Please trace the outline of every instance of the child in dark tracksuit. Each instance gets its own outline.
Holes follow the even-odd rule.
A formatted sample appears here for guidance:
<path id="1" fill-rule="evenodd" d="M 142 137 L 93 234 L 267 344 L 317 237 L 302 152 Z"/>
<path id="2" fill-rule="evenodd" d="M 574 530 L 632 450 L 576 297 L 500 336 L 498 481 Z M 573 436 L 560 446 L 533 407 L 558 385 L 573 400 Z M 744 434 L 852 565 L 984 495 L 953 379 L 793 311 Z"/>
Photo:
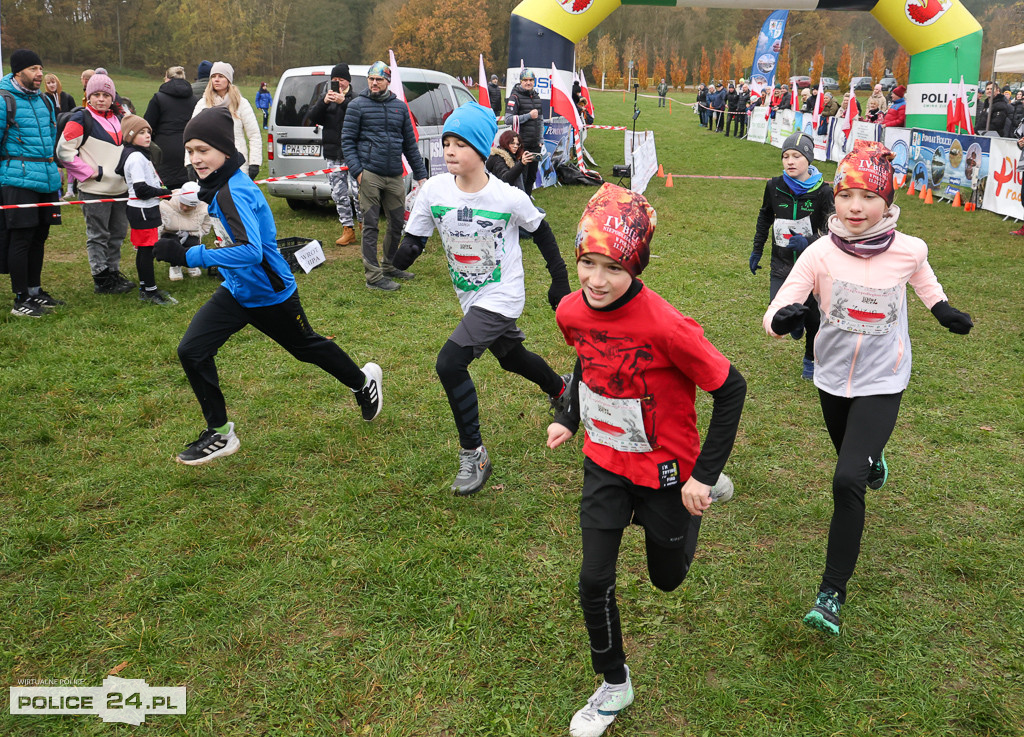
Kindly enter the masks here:
<path id="1" fill-rule="evenodd" d="M 582 288 L 562 300 L 555 314 L 560 330 L 578 354 L 568 405 L 548 428 L 547 446 L 554 449 L 571 438 L 582 423 L 585 429 L 583 490 L 580 511 L 583 556 L 578 592 L 590 641 L 592 665 L 605 681 L 570 721 L 572 737 L 598 737 L 634 697 L 625 655 L 615 592 L 617 557 L 624 530 L 634 521 L 644 528 L 649 580 L 660 589 L 671 592 L 685 579 L 694 556 L 702 515 L 713 501 L 727 502 L 733 495 L 733 483 L 722 473 L 735 439 L 746 390 L 744 378 L 704 336 L 701 327 L 643 284 L 638 278 L 649 259 L 649 246 L 657 216 L 644 197 L 606 182 L 586 206 L 576 237 L 577 269 Z M 714 402 L 708 431 L 702 446 L 696 429 L 695 388 L 711 392 Z"/>
<path id="2" fill-rule="evenodd" d="M 762 206 L 759 212 L 749 266 L 752 274 L 756 274 L 766 241 L 771 237 L 770 300 L 774 298 L 802 252 L 826 230 L 828 217 L 834 210 L 832 189 L 814 166 L 814 139 L 802 133 L 794 133 L 785 140 L 782 149 L 783 175 L 772 179 L 766 184 Z M 801 378 L 812 379 L 814 368 L 813 344 L 818 328 L 818 309 L 811 295 L 806 302 L 808 307 L 803 324 L 798 326 L 791 334 L 796 341 L 806 334 L 806 339 Z"/>
<path id="3" fill-rule="evenodd" d="M 176 458 L 179 462 L 195 466 L 238 451 L 240 443 L 227 416 L 225 399 L 221 392 L 214 359 L 220 347 L 237 331 L 251 324 L 302 361 L 315 364 L 352 389 L 365 421 L 374 420 L 381 408 L 381 367 L 369 362 L 361 370 L 341 348 L 312 329 L 304 313 L 291 270 L 277 249 L 275 221 L 264 195 L 241 168 L 245 158 L 235 149 L 231 112 L 225 107 L 213 107 L 200 112 L 186 126 L 183 141 L 201 185 L 200 198 L 208 204 L 211 216 L 219 218 L 229 234 L 231 246 L 210 251 L 202 244 L 187 248 L 169 234 L 156 241 L 155 258 L 173 265 L 204 268 L 217 265 L 225 281 L 197 312 L 178 346 L 178 356 L 202 409 L 208 428 Z"/>

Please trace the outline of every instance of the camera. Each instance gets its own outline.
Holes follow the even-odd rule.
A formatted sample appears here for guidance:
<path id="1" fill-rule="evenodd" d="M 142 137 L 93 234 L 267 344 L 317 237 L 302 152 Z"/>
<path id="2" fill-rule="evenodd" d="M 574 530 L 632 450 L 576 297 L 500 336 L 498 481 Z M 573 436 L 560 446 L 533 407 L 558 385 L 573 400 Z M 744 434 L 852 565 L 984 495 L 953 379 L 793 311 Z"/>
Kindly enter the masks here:
<path id="1" fill-rule="evenodd" d="M 335 93 L 340 93 L 340 86 L 339 81 L 335 80 L 331 80 L 330 85 L 330 90 Z"/>
<path id="2" fill-rule="evenodd" d="M 621 165 L 613 165 L 612 173 L 614 177 L 631 177 L 631 165 L 627 164 Z"/>

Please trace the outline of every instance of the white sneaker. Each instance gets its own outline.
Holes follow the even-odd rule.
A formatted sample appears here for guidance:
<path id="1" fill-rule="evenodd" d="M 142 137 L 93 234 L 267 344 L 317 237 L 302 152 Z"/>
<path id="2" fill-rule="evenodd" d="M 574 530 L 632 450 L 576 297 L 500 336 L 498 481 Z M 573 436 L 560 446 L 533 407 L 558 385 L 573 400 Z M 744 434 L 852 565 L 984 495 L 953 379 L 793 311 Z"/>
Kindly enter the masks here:
<path id="1" fill-rule="evenodd" d="M 352 390 L 361 411 L 364 421 L 371 421 L 379 415 L 382 407 L 382 369 L 377 363 L 369 362 L 362 367 L 362 371 L 366 379 L 364 386 L 358 390 Z"/>
<path id="2" fill-rule="evenodd" d="M 187 272 L 190 277 L 200 277 L 202 274 L 202 269 L 198 267 L 186 267 Z"/>
<path id="3" fill-rule="evenodd" d="M 634 696 L 629 670 L 627 665 L 627 680 L 625 684 L 613 685 L 604 682 L 589 699 L 586 706 L 575 713 L 570 723 L 570 734 L 574 737 L 599 737 L 615 719 L 619 712 L 633 702 Z"/>
<path id="4" fill-rule="evenodd" d="M 181 266 L 169 266 L 169 279 L 172 281 L 179 281 L 183 279 L 182 268 Z"/>
<path id="5" fill-rule="evenodd" d="M 712 502 L 724 503 L 729 501 L 733 498 L 734 488 L 734 484 L 728 476 L 722 473 L 710 492 Z"/>

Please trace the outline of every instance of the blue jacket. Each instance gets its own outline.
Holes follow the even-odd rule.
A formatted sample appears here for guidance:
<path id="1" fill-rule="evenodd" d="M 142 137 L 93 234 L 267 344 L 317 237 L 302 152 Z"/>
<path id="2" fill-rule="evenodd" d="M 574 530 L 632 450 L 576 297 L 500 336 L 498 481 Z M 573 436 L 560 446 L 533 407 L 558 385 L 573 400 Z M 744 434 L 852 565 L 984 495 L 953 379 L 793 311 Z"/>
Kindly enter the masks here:
<path id="1" fill-rule="evenodd" d="M 428 175 L 418 148 L 410 116 L 405 103 L 389 90 L 381 100 L 372 99 L 367 88 L 348 104 L 341 137 L 342 152 L 351 176 L 356 177 L 365 169 L 380 176 L 399 176 L 403 173 L 401 157 L 404 153 L 413 171 L 413 175 L 416 180 L 426 179 Z"/>
<path id="2" fill-rule="evenodd" d="M 16 187 L 42 193 L 57 192 L 61 186 L 61 177 L 53 157 L 56 138 L 56 117 L 40 92 L 27 93 L 16 88 L 12 80 L 13 74 L 7 74 L 0 82 L 0 88 L 9 91 L 16 100 L 14 123 L 11 131 L 6 131 L 7 121 L 7 111 L 0 97 L 0 136 L 7 132 L 7 138 L 0 162 L 0 185 Z M 25 161 L 7 157 L 50 158 L 50 162 L 40 161 Z"/>
<path id="3" fill-rule="evenodd" d="M 272 101 L 272 97 L 269 91 L 264 91 L 260 90 L 255 97 L 256 107 L 262 110 L 268 110 Z"/>
<path id="4" fill-rule="evenodd" d="M 243 307 L 261 307 L 279 304 L 289 298 L 296 290 L 296 283 L 288 265 L 278 250 L 276 238 L 276 227 L 271 210 L 263 194 L 243 170 L 239 168 L 215 195 L 209 207 L 210 216 L 219 218 L 226 228 L 233 245 L 225 248 L 209 249 L 201 244 L 187 250 L 186 259 L 188 267 L 201 267 L 218 266 L 224 278 L 224 286 Z"/>

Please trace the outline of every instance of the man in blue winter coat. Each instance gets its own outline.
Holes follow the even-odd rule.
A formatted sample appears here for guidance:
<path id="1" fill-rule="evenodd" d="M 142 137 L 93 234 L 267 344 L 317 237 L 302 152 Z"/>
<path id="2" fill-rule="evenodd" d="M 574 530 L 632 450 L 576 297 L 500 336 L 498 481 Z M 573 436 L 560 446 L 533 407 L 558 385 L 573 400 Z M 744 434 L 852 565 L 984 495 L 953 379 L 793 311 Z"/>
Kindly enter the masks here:
<path id="1" fill-rule="evenodd" d="M 342 129 L 341 148 L 351 177 L 356 179 L 359 189 L 359 204 L 363 222 L 362 255 L 367 288 L 393 292 L 401 287 L 395 279 L 409 280 L 414 274 L 393 267 L 393 259 L 398 249 L 404 223 L 405 201 L 402 155 L 407 159 L 415 179 L 420 183 L 426 180 L 427 172 L 417 145 L 412 121 L 406 104 L 388 89 L 392 71 L 383 61 L 377 61 L 367 71 L 368 88 L 349 103 Z M 378 263 L 379 220 L 382 214 L 386 216 L 387 223 L 382 257 Z"/>
<path id="2" fill-rule="evenodd" d="M 4 205 L 33 205 L 59 201 L 61 179 L 54 157 L 56 134 L 55 110 L 40 91 L 44 75 L 40 57 L 32 50 L 18 49 L 10 57 L 11 72 L 0 80 L 0 93 L 4 110 L 0 115 L 0 196 Z M 59 207 L 36 207 L 3 210 L 3 226 L 0 232 L 0 273 L 9 271 L 14 299 L 12 315 L 37 318 L 65 303 L 40 288 L 45 244 L 51 224 L 61 224 Z"/>

